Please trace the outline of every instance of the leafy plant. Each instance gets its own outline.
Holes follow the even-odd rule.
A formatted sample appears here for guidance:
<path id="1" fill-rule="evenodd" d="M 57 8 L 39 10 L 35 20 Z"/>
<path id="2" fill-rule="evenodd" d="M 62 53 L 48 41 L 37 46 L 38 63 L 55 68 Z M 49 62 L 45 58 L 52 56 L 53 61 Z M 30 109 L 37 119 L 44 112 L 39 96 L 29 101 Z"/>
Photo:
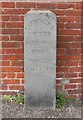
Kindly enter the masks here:
<path id="1" fill-rule="evenodd" d="M 64 93 L 58 92 L 56 94 L 56 107 L 58 108 L 65 107 L 66 106 L 68 102 L 67 98 L 66 98 Z"/>
<path id="2" fill-rule="evenodd" d="M 11 102 L 14 101 L 15 97 L 15 96 L 10 95 L 6 95 L 5 97 L 4 95 L 4 100 Z"/>
<path id="3" fill-rule="evenodd" d="M 24 95 L 20 94 L 18 94 L 15 98 L 16 103 L 23 104 L 24 102 Z"/>
<path id="4" fill-rule="evenodd" d="M 75 98 L 71 99 L 67 99 L 65 96 L 65 94 L 61 92 L 57 92 L 56 95 L 56 108 L 59 108 L 66 107 L 68 103 L 75 102 L 77 100 Z M 13 96 L 14 95 L 10 95 L 4 96 L 4 99 L 9 102 L 12 102 L 13 101 L 20 104 L 24 104 L 24 95 L 23 94 L 19 92 L 18 94 Z"/>
<path id="5" fill-rule="evenodd" d="M 10 95 L 8 96 L 4 96 L 4 99 L 9 102 L 12 102 L 13 101 L 17 103 L 22 104 L 24 103 L 24 95 L 19 93 L 18 94 L 14 96 Z"/>

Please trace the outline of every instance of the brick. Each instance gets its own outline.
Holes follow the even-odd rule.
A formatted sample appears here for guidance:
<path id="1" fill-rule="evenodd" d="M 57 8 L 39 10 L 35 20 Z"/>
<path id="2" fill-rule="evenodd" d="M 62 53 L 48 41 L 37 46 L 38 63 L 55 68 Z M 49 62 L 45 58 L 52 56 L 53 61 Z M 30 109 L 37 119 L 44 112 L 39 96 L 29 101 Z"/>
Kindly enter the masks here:
<path id="1" fill-rule="evenodd" d="M 20 54 L 18 53 L 23 54 L 24 53 L 24 49 L 23 48 L 19 48 L 14 50 L 16 54 Z"/>
<path id="2" fill-rule="evenodd" d="M 65 66 L 73 66 L 71 67 L 75 66 L 78 66 L 78 61 L 66 61 L 65 64 Z"/>
<path id="3" fill-rule="evenodd" d="M 81 35 L 81 33 L 82 35 L 81 30 L 58 30 L 58 35 Z"/>
<path id="4" fill-rule="evenodd" d="M 10 87 L 9 85 L 9 90 L 23 90 L 25 88 L 22 86 L 15 86 L 11 85 Z"/>
<path id="5" fill-rule="evenodd" d="M 11 64 L 13 66 L 23 66 L 24 64 L 24 62 L 22 61 L 12 61 Z"/>
<path id="6" fill-rule="evenodd" d="M 58 91 L 59 90 L 63 90 L 63 85 L 56 85 L 56 90 Z"/>
<path id="7" fill-rule="evenodd" d="M 73 94 L 66 96 L 68 99 L 77 98 L 77 96 L 75 95 L 71 95 Z"/>
<path id="8" fill-rule="evenodd" d="M 62 73 L 61 73 L 57 72 L 56 74 L 56 78 L 61 78 L 65 75 Z"/>
<path id="9" fill-rule="evenodd" d="M 20 29 L 20 34 L 24 34 L 24 29 Z"/>
<path id="10" fill-rule="evenodd" d="M 79 73 L 79 77 L 83 77 L 83 73 Z"/>
<path id="11" fill-rule="evenodd" d="M 2 29 L 2 34 L 8 34 L 6 35 L 15 34 L 19 34 L 20 30 L 19 29 L 15 29 L 9 28 L 11 29 Z"/>
<path id="12" fill-rule="evenodd" d="M 22 16 L 19 16 L 19 21 L 24 21 L 24 16 L 20 15 Z"/>
<path id="13" fill-rule="evenodd" d="M 71 94 L 81 94 L 81 90 L 77 90 L 79 89 L 75 90 L 68 90 L 68 93 Z"/>
<path id="14" fill-rule="evenodd" d="M 22 80 L 22 84 L 24 84 L 24 80 Z"/>
<path id="15" fill-rule="evenodd" d="M 79 42 L 76 43 L 76 42 L 72 43 L 71 44 L 71 48 L 81 48 L 81 43 Z"/>
<path id="16" fill-rule="evenodd" d="M 65 15 L 68 16 L 81 16 L 81 11 L 79 10 L 66 10 Z"/>
<path id="17" fill-rule="evenodd" d="M 16 15 L 25 14 L 30 10 L 28 9 L 4 9 L 3 14 L 4 14 L 10 15 L 8 14 L 12 15 Z"/>
<path id="18" fill-rule="evenodd" d="M 73 35 L 66 35 L 68 36 L 63 35 L 59 35 L 57 39 L 59 40 L 57 41 L 62 43 L 63 42 L 71 42 L 75 40 L 73 39 L 75 39 Z"/>
<path id="19" fill-rule="evenodd" d="M 69 48 L 69 49 L 66 49 L 65 52 L 66 55 L 79 55 L 80 53 L 79 49 L 77 49 L 77 47 L 73 46 L 72 44 L 71 46 L 73 46 L 73 47 L 71 47 L 72 49 Z M 79 46 L 79 44 L 77 46 Z M 80 48 L 80 47 L 78 47 L 78 48 Z M 73 49 L 73 48 L 75 48 Z"/>
<path id="20" fill-rule="evenodd" d="M 10 66 L 10 61 L 2 61 L 2 66 Z"/>
<path id="21" fill-rule="evenodd" d="M 5 54 L 5 50 L 4 49 L 0 49 L 0 54 L 3 55 Z M 1 58 L 2 60 L 2 55 Z M 1 60 L 0 62 L 1 64 Z"/>
<path id="22" fill-rule="evenodd" d="M 65 61 L 64 63 L 63 61 L 63 66 L 67 66 L 65 67 L 69 66 L 67 67 L 71 66 L 73 67 L 74 66 L 78 66 L 78 61 Z"/>
<path id="23" fill-rule="evenodd" d="M 57 19 L 58 22 L 66 22 L 66 17 L 64 16 L 65 17 L 61 16 L 58 16 Z"/>
<path id="24" fill-rule="evenodd" d="M 4 49 L 0 49 L 0 54 L 5 54 L 5 53 Z"/>
<path id="25" fill-rule="evenodd" d="M 5 76 L 5 74 L 1 73 L 0 74 L 0 78 L 4 78 Z M 0 84 L 2 84 L 2 81 L 0 81 Z"/>
<path id="26" fill-rule="evenodd" d="M 3 80 L 3 83 L 6 84 L 20 84 L 20 80 L 17 80 L 11 79 L 9 80 Z"/>
<path id="27" fill-rule="evenodd" d="M 83 81 L 80 79 L 70 79 L 70 83 L 81 83 Z"/>
<path id="28" fill-rule="evenodd" d="M 4 54 L 4 52 L 1 48 L 0 50 L 0 54 Z"/>
<path id="29" fill-rule="evenodd" d="M 10 67 L 3 67 L 2 70 L 2 72 L 12 72 L 12 68 Z"/>
<path id="30" fill-rule="evenodd" d="M 69 85 L 65 85 L 65 89 L 75 89 L 76 87 L 76 85 L 75 84 L 71 85 L 73 84 L 67 84 Z"/>
<path id="31" fill-rule="evenodd" d="M 79 36 L 75 36 L 75 41 L 81 41 L 82 37 L 80 34 Z"/>
<path id="32" fill-rule="evenodd" d="M 62 23 L 57 23 L 57 28 L 60 29 L 64 29 L 65 25 Z"/>
<path id="33" fill-rule="evenodd" d="M 71 69 L 70 67 L 70 72 L 81 72 L 81 67 L 72 67 Z"/>
<path id="34" fill-rule="evenodd" d="M 79 66 L 82 66 L 83 65 L 83 61 L 81 61 L 83 60 L 79 61 Z"/>
<path id="35" fill-rule="evenodd" d="M 24 36 L 22 35 L 15 35 L 11 36 L 10 34 L 10 40 L 14 41 L 12 40 L 19 41 L 23 41 L 24 40 Z"/>
<path id="36" fill-rule="evenodd" d="M 11 48 L 15 46 L 15 42 L 3 42 L 2 45 L 3 48 Z"/>
<path id="37" fill-rule="evenodd" d="M 4 49 L 6 54 L 14 54 L 14 51 L 13 46 L 12 48 L 8 48 Z"/>
<path id="38" fill-rule="evenodd" d="M 6 73 L 6 77 L 9 78 L 15 78 L 15 73 Z"/>
<path id="39" fill-rule="evenodd" d="M 13 2 L 2 2 L 2 8 L 15 8 L 15 3 Z"/>
<path id="40" fill-rule="evenodd" d="M 65 62 L 63 61 L 57 61 L 57 66 L 60 67 L 65 65 Z"/>
<path id="41" fill-rule="evenodd" d="M 17 55 L 17 56 L 18 61 L 20 57 L 20 60 L 24 60 L 24 55 Z"/>
<path id="42" fill-rule="evenodd" d="M 18 67 L 3 67 L 2 70 L 2 72 L 22 72 L 22 68 Z"/>
<path id="43" fill-rule="evenodd" d="M 3 92 L 2 90 L 1 94 L 4 95 L 16 95 L 18 93 L 13 91 L 14 92 L 10 91 Z"/>
<path id="44" fill-rule="evenodd" d="M 22 72 L 22 68 L 17 66 L 18 67 L 13 67 L 12 70 L 12 72 Z"/>
<path id="45" fill-rule="evenodd" d="M 6 28 L 23 28 L 24 26 L 24 22 L 7 22 L 6 24 Z"/>
<path id="46" fill-rule="evenodd" d="M 74 78 L 78 76 L 78 74 L 76 73 L 65 73 L 65 78 Z"/>
<path id="47" fill-rule="evenodd" d="M 66 3 L 68 4 L 64 3 L 58 3 L 57 6 L 58 9 L 75 9 L 75 3 Z"/>
<path id="48" fill-rule="evenodd" d="M 58 16 L 61 16 L 65 15 L 65 10 L 51 10 L 52 12 Z"/>
<path id="49" fill-rule="evenodd" d="M 3 55 L 2 59 L 5 60 L 17 60 L 18 58 L 18 56 L 14 55 Z"/>
<path id="50" fill-rule="evenodd" d="M 16 7 L 19 8 L 36 8 L 36 3 L 34 2 L 16 2 Z"/>
<path id="51" fill-rule="evenodd" d="M 37 8 L 40 9 L 55 9 L 56 7 L 55 3 L 37 3 Z"/>
<path id="52" fill-rule="evenodd" d="M 58 22 L 65 22 L 70 23 L 74 22 L 75 18 L 72 16 L 73 17 L 69 16 L 70 17 L 64 16 L 58 16 L 57 19 Z"/>
<path id="53" fill-rule="evenodd" d="M 69 72 L 69 68 L 64 67 L 60 67 L 59 69 L 59 67 L 55 70 L 58 72 Z"/>
<path id="54" fill-rule="evenodd" d="M 9 40 L 9 36 L 4 36 L 6 35 L 2 36 L 2 41 L 8 41 Z"/>
<path id="55" fill-rule="evenodd" d="M 75 22 L 81 23 L 81 19 L 82 19 L 80 16 L 78 17 L 79 16 L 75 17 L 74 16 Z"/>
<path id="56" fill-rule="evenodd" d="M 72 23 L 70 22 L 74 22 L 74 16 L 68 16 L 67 18 L 66 16 L 66 21 L 64 22 Z"/>
<path id="57" fill-rule="evenodd" d="M 61 81 L 60 80 L 56 80 L 56 84 L 61 84 Z"/>
<path id="58" fill-rule="evenodd" d="M 70 43 L 58 43 L 57 47 L 60 48 L 70 48 Z"/>
<path id="59" fill-rule="evenodd" d="M 18 73 L 17 76 L 17 78 L 24 78 L 24 73 Z"/>
<path id="60" fill-rule="evenodd" d="M 19 16 L 10 16 L 10 21 L 18 21 L 19 20 Z"/>
<path id="61" fill-rule="evenodd" d="M 0 22 L 0 26 L 3 28 L 5 28 L 5 22 Z"/>
<path id="62" fill-rule="evenodd" d="M 77 88 L 83 90 L 83 83 L 79 84 L 78 83 Z"/>
<path id="63" fill-rule="evenodd" d="M 10 17 L 8 16 L 2 16 L 2 21 L 9 21 L 10 19 Z"/>
<path id="64" fill-rule="evenodd" d="M 0 73 L 0 78 L 5 78 L 6 77 L 6 73 Z"/>
<path id="65" fill-rule="evenodd" d="M 62 55 L 58 55 L 57 58 L 59 60 L 64 60 L 62 61 L 67 60 L 81 60 L 81 56 L 79 55 L 67 55 L 69 56 L 65 55 L 67 56 Z"/>
<path id="66" fill-rule="evenodd" d="M 67 29 L 81 29 L 82 28 L 81 23 L 70 23 L 68 24 L 69 23 L 65 24 L 64 28 L 65 27 Z"/>
<path id="67" fill-rule="evenodd" d="M 3 84 L 2 85 L 1 87 L 0 85 L 0 89 L 5 90 L 7 90 L 7 85 Z"/>
<path id="68" fill-rule="evenodd" d="M 65 54 L 65 50 L 63 49 L 58 48 L 57 50 L 57 54 L 62 55 L 60 54 L 64 55 Z"/>
<path id="69" fill-rule="evenodd" d="M 0 9 L 0 13 L 2 16 L 3 10 L 3 9 Z"/>
<path id="70" fill-rule="evenodd" d="M 76 3 L 76 9 L 81 10 L 82 6 L 81 4 L 83 3 Z"/>
<path id="71" fill-rule="evenodd" d="M 14 47 L 12 48 L 16 48 L 20 47 L 20 43 L 18 42 L 3 42 L 2 45 L 3 48 L 11 48 Z M 15 49 L 13 49 L 13 50 L 14 50 Z"/>
<path id="72" fill-rule="evenodd" d="M 83 16 L 79 17 L 81 18 L 81 23 L 83 26 Z"/>

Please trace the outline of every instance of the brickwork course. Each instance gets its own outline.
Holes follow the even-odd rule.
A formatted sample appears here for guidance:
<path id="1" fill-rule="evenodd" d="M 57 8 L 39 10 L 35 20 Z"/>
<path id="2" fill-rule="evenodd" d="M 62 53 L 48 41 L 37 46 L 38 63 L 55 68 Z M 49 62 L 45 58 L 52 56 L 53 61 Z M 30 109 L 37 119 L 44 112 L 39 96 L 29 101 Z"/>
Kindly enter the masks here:
<path id="1" fill-rule="evenodd" d="M 0 28 L 1 26 L 0 33 L 0 54 L 2 61 L 3 62 L 0 61 L 1 70 L 0 75 L 1 78 L 0 83 L 1 83 L 0 90 L 2 94 L 3 95 L 8 94 L 15 94 L 20 90 L 24 90 L 24 15 L 29 11 L 32 9 L 49 10 L 56 14 L 57 18 L 57 62 L 56 67 L 57 65 L 56 72 L 56 82 L 57 90 L 66 91 L 68 93 L 67 97 L 72 98 L 81 98 L 83 97 L 82 92 L 83 84 L 83 65 L 82 67 L 83 61 L 83 49 L 82 32 L 83 34 L 82 27 L 82 17 L 83 19 L 82 13 L 83 3 L 81 2 L 64 2 L 66 1 L 60 2 L 54 2 L 54 1 L 46 3 L 47 2 L 39 2 L 33 1 L 35 2 L 27 1 L 29 2 L 24 1 L 20 2 L 21 1 L 12 1 L 8 2 L 2 1 L 4 2 L 0 2 Z"/>

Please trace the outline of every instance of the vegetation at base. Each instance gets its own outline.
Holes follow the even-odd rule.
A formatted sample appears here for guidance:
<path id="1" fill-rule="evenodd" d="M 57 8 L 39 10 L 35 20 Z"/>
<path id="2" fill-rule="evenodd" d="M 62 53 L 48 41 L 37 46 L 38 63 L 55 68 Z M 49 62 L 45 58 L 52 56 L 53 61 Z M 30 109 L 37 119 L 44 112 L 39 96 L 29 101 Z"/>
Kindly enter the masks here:
<path id="1" fill-rule="evenodd" d="M 19 93 L 18 94 L 13 96 L 14 95 L 10 95 L 4 96 L 4 100 L 10 102 L 14 101 L 15 102 L 20 104 L 24 104 L 24 95 Z"/>
<path id="2" fill-rule="evenodd" d="M 56 94 L 56 108 L 59 108 L 67 106 L 68 102 L 68 99 L 66 98 L 64 93 L 58 92 Z"/>
<path id="3" fill-rule="evenodd" d="M 69 103 L 74 102 L 77 100 L 75 98 L 71 99 L 67 99 L 64 93 L 60 92 L 56 92 L 56 108 L 59 108 L 66 107 Z M 4 100 L 10 102 L 14 101 L 15 102 L 20 104 L 24 104 L 24 95 L 23 94 L 19 92 L 17 95 L 10 95 L 4 96 Z"/>
<path id="4" fill-rule="evenodd" d="M 65 94 L 61 92 L 57 92 L 56 95 L 56 108 L 60 108 L 65 107 L 74 102 L 75 103 L 77 101 L 76 98 L 73 98 L 69 99 L 65 97 L 67 96 Z"/>

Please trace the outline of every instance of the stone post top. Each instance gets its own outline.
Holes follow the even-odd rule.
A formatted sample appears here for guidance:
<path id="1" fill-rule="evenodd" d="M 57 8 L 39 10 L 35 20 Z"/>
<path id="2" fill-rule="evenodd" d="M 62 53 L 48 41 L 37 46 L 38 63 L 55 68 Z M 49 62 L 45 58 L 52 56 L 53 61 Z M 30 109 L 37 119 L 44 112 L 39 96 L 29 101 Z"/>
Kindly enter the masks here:
<path id="1" fill-rule="evenodd" d="M 46 13 L 50 14 L 48 13 L 55 15 L 56 16 L 54 13 L 49 10 L 42 10 L 32 9 L 26 13 L 25 16 L 28 14 L 40 13 L 38 14 L 42 13 Z"/>

